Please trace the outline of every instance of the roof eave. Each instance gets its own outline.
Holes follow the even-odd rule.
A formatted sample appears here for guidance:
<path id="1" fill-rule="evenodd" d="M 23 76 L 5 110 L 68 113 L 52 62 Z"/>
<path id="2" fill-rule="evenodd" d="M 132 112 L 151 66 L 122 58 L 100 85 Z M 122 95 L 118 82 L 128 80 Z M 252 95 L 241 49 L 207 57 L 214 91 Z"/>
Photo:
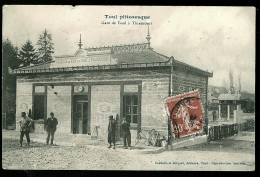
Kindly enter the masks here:
<path id="1" fill-rule="evenodd" d="M 81 71 L 96 71 L 105 70 L 124 69 L 128 69 L 143 68 L 147 68 L 166 67 L 170 67 L 170 65 L 166 62 L 155 62 L 151 63 L 132 63 L 134 64 L 124 63 L 112 65 L 109 65 L 83 66 L 68 67 L 54 68 L 36 69 L 24 70 L 20 70 L 18 69 L 10 71 L 10 74 L 25 74 L 44 73 L 51 73 L 62 72 Z"/>
<path id="2" fill-rule="evenodd" d="M 185 70 L 189 70 L 193 72 L 200 73 L 198 74 L 204 75 L 209 77 L 213 77 L 213 72 L 209 73 L 211 72 L 205 71 L 200 69 L 187 64 L 174 59 L 173 62 L 173 66 L 179 67 L 185 69 Z"/>

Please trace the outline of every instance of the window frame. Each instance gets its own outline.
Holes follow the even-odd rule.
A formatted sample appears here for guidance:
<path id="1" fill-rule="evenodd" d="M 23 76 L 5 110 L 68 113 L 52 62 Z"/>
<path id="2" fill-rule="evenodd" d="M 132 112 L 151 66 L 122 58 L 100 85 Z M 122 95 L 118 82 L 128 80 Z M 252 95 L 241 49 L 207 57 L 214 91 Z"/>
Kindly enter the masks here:
<path id="1" fill-rule="evenodd" d="M 123 115 L 127 120 L 127 116 L 131 115 L 131 122 L 128 123 L 135 125 L 139 124 L 138 123 L 139 115 L 140 114 L 139 111 L 139 107 L 140 105 L 138 103 L 138 93 L 124 93 L 123 96 Z M 130 97 L 130 104 L 131 105 L 127 104 L 126 98 L 129 97 Z M 130 111 L 131 109 L 130 113 L 127 113 L 126 108 L 127 110 L 127 106 L 128 108 L 130 105 Z M 134 104 L 134 100 L 135 98 L 133 97 L 136 97 L 137 104 Z M 134 109 L 132 108 L 136 107 L 136 109 L 137 113 L 134 113 Z M 137 116 L 136 121 L 135 123 L 134 121 L 134 116 Z"/>
<path id="2" fill-rule="evenodd" d="M 36 121 L 40 121 L 38 122 L 44 121 L 44 123 L 47 117 L 47 86 L 43 84 L 33 83 L 32 88 L 33 86 L 32 93 L 32 119 Z M 35 105 L 34 107 L 35 101 L 34 103 L 35 99 L 35 95 L 36 97 L 37 95 L 41 95 L 44 96 L 44 117 L 43 119 L 39 119 L 35 120 Z M 43 86 L 45 90 L 43 91 L 45 92 L 35 92 L 35 87 L 37 87 L 38 86 Z M 44 128 L 45 130 L 45 126 L 44 124 Z"/>

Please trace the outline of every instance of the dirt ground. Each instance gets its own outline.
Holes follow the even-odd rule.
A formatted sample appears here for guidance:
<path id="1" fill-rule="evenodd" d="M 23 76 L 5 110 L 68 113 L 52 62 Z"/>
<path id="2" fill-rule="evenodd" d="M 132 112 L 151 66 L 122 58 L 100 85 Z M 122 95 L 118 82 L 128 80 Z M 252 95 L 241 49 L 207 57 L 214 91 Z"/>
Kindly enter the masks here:
<path id="1" fill-rule="evenodd" d="M 18 141 L 9 137 L 6 138 L 2 137 L 2 169 L 21 169 L 25 170 L 32 169 L 41 169 L 74 170 L 181 170 L 204 171 L 211 170 L 215 171 L 222 170 L 255 170 L 255 156 L 254 133 L 245 133 L 232 137 L 216 141 L 212 141 L 207 143 L 188 147 L 173 151 L 167 151 L 157 154 L 136 154 L 135 151 L 118 149 L 110 149 L 105 147 L 95 146 L 77 146 L 73 147 L 63 146 L 45 146 L 41 143 L 33 142 L 31 147 L 19 147 Z"/>

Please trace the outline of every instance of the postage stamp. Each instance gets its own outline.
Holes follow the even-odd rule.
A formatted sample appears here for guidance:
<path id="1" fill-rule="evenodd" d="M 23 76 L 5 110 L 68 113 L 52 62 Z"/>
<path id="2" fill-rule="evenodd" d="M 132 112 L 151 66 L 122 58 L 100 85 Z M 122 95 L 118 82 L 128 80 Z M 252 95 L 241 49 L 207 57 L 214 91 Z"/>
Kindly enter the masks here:
<path id="1" fill-rule="evenodd" d="M 167 109 L 168 107 L 168 112 L 170 116 L 173 130 L 175 137 L 181 137 L 192 134 L 202 132 L 203 130 L 203 107 L 201 103 L 200 98 L 199 91 L 197 90 L 195 91 L 190 92 L 183 94 L 178 95 L 166 99 Z"/>

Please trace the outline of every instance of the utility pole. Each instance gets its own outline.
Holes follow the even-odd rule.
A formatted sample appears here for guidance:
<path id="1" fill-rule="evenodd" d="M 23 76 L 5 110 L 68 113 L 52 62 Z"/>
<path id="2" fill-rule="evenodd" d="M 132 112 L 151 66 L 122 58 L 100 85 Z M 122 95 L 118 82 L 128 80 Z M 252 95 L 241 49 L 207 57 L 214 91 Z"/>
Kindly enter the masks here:
<path id="1" fill-rule="evenodd" d="M 168 150 L 172 150 L 172 135 L 171 120 L 171 111 L 168 116 Z M 170 75 L 170 85 L 169 96 L 170 98 L 173 94 L 173 71 L 174 57 L 170 57 L 171 62 Z"/>

